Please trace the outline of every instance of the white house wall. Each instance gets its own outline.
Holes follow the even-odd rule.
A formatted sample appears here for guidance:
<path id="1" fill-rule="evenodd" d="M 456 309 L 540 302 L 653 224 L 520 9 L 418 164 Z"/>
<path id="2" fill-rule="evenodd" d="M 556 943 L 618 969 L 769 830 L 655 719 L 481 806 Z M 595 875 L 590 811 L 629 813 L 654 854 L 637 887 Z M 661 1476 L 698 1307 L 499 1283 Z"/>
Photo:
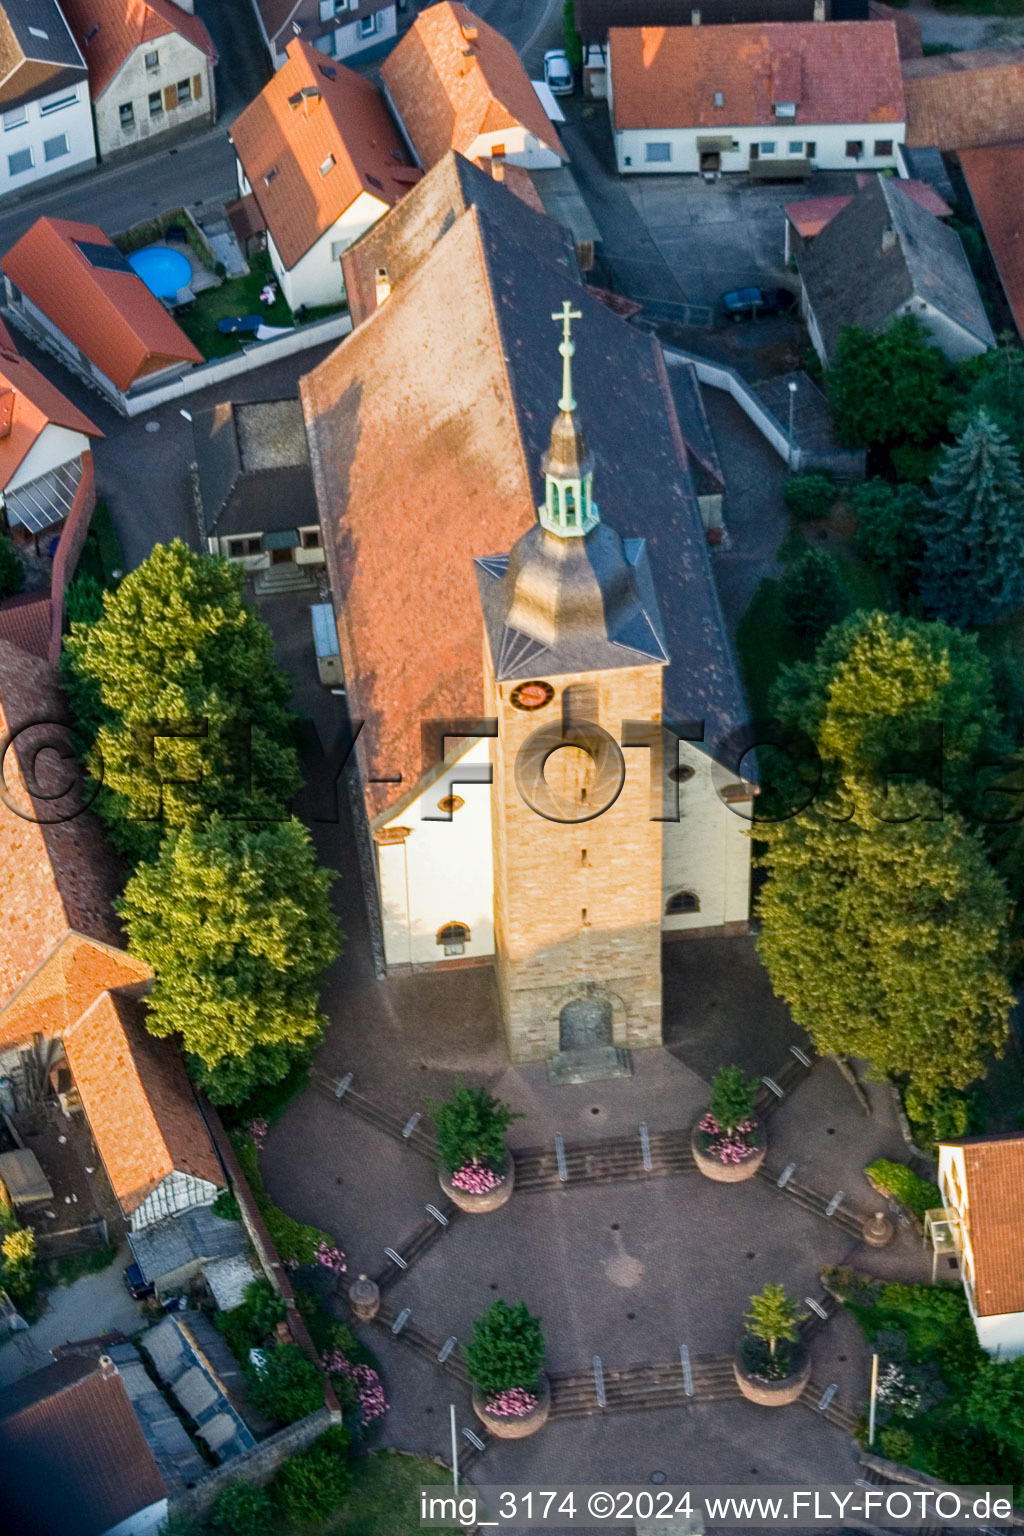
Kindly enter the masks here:
<path id="1" fill-rule="evenodd" d="M 107 155 L 171 131 L 212 118 L 215 108 L 213 93 L 213 74 L 206 54 L 178 33 L 171 33 L 136 47 L 94 103 L 97 137 L 101 155 Z M 192 81 L 197 75 L 201 80 L 201 95 L 197 98 L 193 87 L 192 100 L 172 108 L 164 106 L 163 89 L 186 79 Z M 120 107 L 129 104 L 133 107 L 133 121 L 130 127 L 121 127 Z M 157 91 L 160 95 L 162 110 L 155 116 L 150 115 L 149 96 Z M 153 52 L 158 55 L 158 67 L 152 71 L 146 70 L 145 57 Z"/>
<path id="2" fill-rule="evenodd" d="M 340 60 L 349 60 L 365 51 L 380 50 L 397 37 L 397 8 L 393 6 L 375 12 L 376 30 L 368 35 L 363 35 L 358 21 L 337 27 L 333 34 L 333 56 Z M 318 39 L 315 46 L 321 46 Z"/>
<path id="3" fill-rule="evenodd" d="M 931 302 L 916 297 L 903 306 L 901 314 L 914 314 L 930 332 L 935 344 L 950 361 L 979 355 L 995 344 L 993 339 L 987 342 L 966 329 L 949 316 L 935 307 Z M 983 307 L 979 299 L 979 310 Z"/>
<path id="4" fill-rule="evenodd" d="M 1024 1355 L 1024 1313 L 1019 1312 L 985 1317 L 974 1317 L 975 1327 L 979 1343 L 986 1352 L 1001 1359 L 1011 1359 Z"/>
<path id="5" fill-rule="evenodd" d="M 302 305 L 313 308 L 342 302 L 346 298 L 340 257 L 342 251 L 352 244 L 389 209 L 385 202 L 362 191 L 330 229 L 326 231 L 292 268 L 286 268 L 272 236 L 268 233 L 268 252 L 284 296 L 293 310 Z M 244 189 L 248 185 L 240 172 L 240 184 Z"/>
<path id="6" fill-rule="evenodd" d="M 776 144 L 773 153 L 760 152 L 760 160 L 802 158 L 806 142 L 815 143 L 814 168 L 856 171 L 896 168 L 895 148 L 904 135 L 904 123 L 820 125 L 782 121 L 770 126 L 728 126 L 616 130 L 614 135 L 618 170 L 624 174 L 699 173 L 700 157 L 697 139 L 731 136 L 738 148 L 720 153 L 720 169 L 724 172 L 747 172 L 750 162 L 750 145 Z M 646 163 L 645 146 L 649 143 L 670 144 L 670 160 Z M 846 152 L 847 141 L 862 141 L 864 148 L 860 157 L 849 157 Z M 874 155 L 876 141 L 888 141 L 892 147 L 890 154 Z M 800 143 L 800 150 L 789 150 L 790 143 Z"/>
<path id="7" fill-rule="evenodd" d="M 90 440 L 85 434 L 68 429 L 51 422 L 43 430 L 11 478 L 2 489 L 9 492 L 29 483 L 63 465 L 77 460 L 90 447 Z"/>
<path id="8" fill-rule="evenodd" d="M 749 802 L 732 806 L 725 804 L 716 790 L 709 756 L 685 741 L 679 747 L 680 763 L 694 768 L 694 777 L 679 785 L 679 821 L 663 823 L 663 931 L 667 933 L 745 923 L 749 920 L 751 843 L 749 833 Z M 699 911 L 664 916 L 664 907 L 673 893 L 691 891 L 698 898 Z"/>
<path id="9" fill-rule="evenodd" d="M 505 161 L 532 170 L 557 168 L 563 164 L 562 158 L 534 135 L 520 125 L 513 128 L 478 135 L 465 152 L 466 158 L 473 160 L 481 156 L 490 156 L 495 146 L 504 151 L 503 156 Z"/>
<path id="10" fill-rule="evenodd" d="M 102 1536 L 148 1536 L 163 1529 L 167 1519 L 168 1500 L 164 1498 L 139 1510 L 104 1532 Z"/>
<path id="11" fill-rule="evenodd" d="M 452 784 L 467 765 L 486 767 L 490 761 L 487 739 L 475 742 L 423 795 L 397 813 L 387 825 L 411 829 L 405 841 L 377 844 L 386 959 L 389 966 L 433 964 L 446 957 L 435 939 L 439 930 L 450 922 L 464 923 L 470 930 L 463 957 L 489 956 L 494 953 L 493 874 L 489 783 Z M 423 813 L 436 811 L 438 802 L 451 793 L 465 801 L 448 822 L 423 820 Z"/>
<path id="12" fill-rule="evenodd" d="M 62 175 L 77 167 L 94 165 L 96 161 L 96 145 L 87 83 L 84 78 L 78 83 L 0 114 L 0 196 L 18 192 L 53 175 Z M 67 150 L 47 162 L 45 145 L 66 136 Z M 32 165 L 19 171 L 11 171 L 11 158 L 21 156 L 25 150 L 31 151 Z M 66 100 L 68 104 L 53 108 Z"/>

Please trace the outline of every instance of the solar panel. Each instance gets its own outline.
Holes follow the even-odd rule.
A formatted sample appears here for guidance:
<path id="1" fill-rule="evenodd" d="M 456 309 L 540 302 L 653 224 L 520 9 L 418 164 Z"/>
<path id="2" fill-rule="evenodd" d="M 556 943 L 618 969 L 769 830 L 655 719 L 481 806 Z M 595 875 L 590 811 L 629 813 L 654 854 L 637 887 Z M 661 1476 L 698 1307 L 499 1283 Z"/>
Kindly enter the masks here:
<path id="1" fill-rule="evenodd" d="M 76 240 L 75 245 L 94 269 L 119 272 L 131 272 L 132 270 L 124 255 L 115 246 Z"/>

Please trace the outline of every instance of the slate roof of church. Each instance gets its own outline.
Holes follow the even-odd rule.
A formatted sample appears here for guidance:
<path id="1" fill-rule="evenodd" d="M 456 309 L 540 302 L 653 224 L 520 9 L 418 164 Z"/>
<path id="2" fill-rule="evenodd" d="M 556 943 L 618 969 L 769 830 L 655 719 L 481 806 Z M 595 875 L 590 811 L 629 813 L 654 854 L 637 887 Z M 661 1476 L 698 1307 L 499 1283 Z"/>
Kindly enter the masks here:
<path id="1" fill-rule="evenodd" d="M 553 314 L 567 297 L 584 315 L 575 327 L 577 399 L 595 461 L 594 493 L 603 519 L 625 539 L 647 539 L 672 663 L 667 672 L 666 718 L 706 718 L 709 742 L 744 717 L 742 691 L 717 592 L 664 360 L 658 345 L 610 312 L 566 270 L 498 229 L 481 207 L 461 215 L 397 292 L 300 384 L 352 715 L 365 720 L 358 746 L 365 779 L 402 774 L 402 783 L 367 784 L 368 811 L 376 817 L 409 793 L 420 777 L 422 718 L 482 715 L 482 617 L 473 564 L 476 557 L 506 553 L 535 521 L 542 491 L 541 462 L 559 395 L 560 365 Z"/>

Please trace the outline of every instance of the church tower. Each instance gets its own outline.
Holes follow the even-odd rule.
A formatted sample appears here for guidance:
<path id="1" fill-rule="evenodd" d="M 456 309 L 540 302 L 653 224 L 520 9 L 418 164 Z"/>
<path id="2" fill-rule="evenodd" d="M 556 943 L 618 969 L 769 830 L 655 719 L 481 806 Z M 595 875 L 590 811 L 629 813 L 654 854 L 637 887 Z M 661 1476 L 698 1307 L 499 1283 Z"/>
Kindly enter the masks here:
<path id="1" fill-rule="evenodd" d="M 661 1042 L 662 824 L 651 818 L 651 750 L 621 746 L 623 720 L 662 721 L 662 670 L 669 659 L 644 540 L 623 541 L 600 517 L 595 494 L 595 461 L 586 444 L 573 393 L 571 327 L 582 316 L 567 301 L 553 318 L 562 326 L 562 392 L 542 466 L 546 491 L 535 524 L 508 553 L 476 561 L 484 621 L 485 713 L 498 718 L 499 735 L 492 745 L 492 804 L 497 979 L 510 1053 L 514 1061 L 549 1059 L 553 1075 L 576 1081 L 628 1070 L 627 1049 Z"/>

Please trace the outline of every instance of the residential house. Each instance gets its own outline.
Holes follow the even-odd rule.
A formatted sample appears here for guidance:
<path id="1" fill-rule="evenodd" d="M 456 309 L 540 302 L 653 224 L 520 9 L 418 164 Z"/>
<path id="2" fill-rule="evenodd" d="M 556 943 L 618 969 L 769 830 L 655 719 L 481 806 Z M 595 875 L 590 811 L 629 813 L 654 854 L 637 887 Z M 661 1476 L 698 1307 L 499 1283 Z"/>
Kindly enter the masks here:
<path id="1" fill-rule="evenodd" d="M 804 198 L 785 206 L 786 221 L 784 254 L 787 263 L 793 255 L 793 236 L 797 235 L 804 240 L 809 240 L 820 234 L 833 218 L 854 200 L 856 193 Z M 892 181 L 893 187 L 916 202 L 935 217 L 948 219 L 953 213 L 953 207 L 927 182 L 911 178 Z M 873 179 L 870 173 L 858 173 L 858 189 L 867 186 Z"/>
<path id="2" fill-rule="evenodd" d="M 91 443 L 104 435 L 65 395 L 19 353 L 7 328 L 0 321 L 0 508 L 7 530 L 17 539 L 39 538 L 44 532 L 55 533 L 86 497 L 93 501 Z"/>
<path id="3" fill-rule="evenodd" d="M 569 234 L 457 160 L 436 168 L 348 257 L 362 269 L 353 289 L 370 311 L 346 341 L 300 383 L 332 591 L 345 596 L 336 616 L 350 709 L 365 722 L 355 749 L 363 812 L 357 826 L 372 873 L 367 891 L 378 955 L 386 966 L 503 963 L 497 947 L 508 851 L 536 844 L 538 817 L 528 838 L 503 834 L 498 791 L 479 781 L 491 761 L 488 738 L 462 739 L 425 766 L 421 722 L 425 713 L 476 719 L 511 708 L 525 730 L 536 709 L 576 707 L 551 656 L 522 640 L 526 682 L 494 680 L 481 665 L 485 620 L 478 577 L 507 568 L 497 555 L 535 528 L 546 506 L 545 453 L 560 368 L 552 317 L 567 302 L 580 311 L 573 390 L 592 430 L 594 497 L 637 563 L 623 584 L 645 588 L 633 637 L 645 683 L 629 696 L 634 712 L 660 708 L 660 678 L 667 650 L 665 719 L 706 719 L 706 746 L 680 742 L 671 780 L 686 800 L 682 823 L 649 821 L 647 775 L 634 831 L 601 822 L 574 828 L 572 850 L 549 894 L 542 877 L 515 886 L 549 916 L 553 942 L 566 930 L 607 958 L 601 932 L 615 926 L 612 903 L 642 880 L 643 1000 L 611 1002 L 595 983 L 593 1000 L 617 1047 L 659 1039 L 661 933 L 745 931 L 748 913 L 749 847 L 742 821 L 713 789 L 714 748 L 745 709 L 715 586 L 687 456 L 661 349 L 582 287 Z M 539 940 L 534 1022 L 509 1025 L 510 1050 L 519 1059 L 541 1059 L 558 1048 L 560 1011 L 547 991 L 564 973 Z M 600 694 L 588 704 L 618 729 L 626 698 Z M 642 540 L 649 549 L 657 593 L 647 588 Z M 557 988 L 581 997 L 579 970 Z M 605 657 L 634 655 L 627 637 Z M 376 268 L 388 269 L 374 297 Z"/>
<path id="4" fill-rule="evenodd" d="M 296 574 L 296 568 L 319 567 L 325 562 L 302 410 L 297 398 L 246 403 L 223 403 L 193 413 L 194 475 L 198 513 L 209 551 L 242 563 L 247 570 L 263 572 L 275 567 L 275 575 Z"/>
<path id="5" fill-rule="evenodd" d="M 47 177 L 90 168 L 96 163 L 96 149 L 85 62 L 56 0 L 3 0 L 0 9 L 0 115 L 4 141 L 0 157 L 0 196 L 20 191 Z"/>
<path id="6" fill-rule="evenodd" d="M 665 27 L 773 22 L 777 23 L 867 19 L 869 0 L 574 0 L 575 26 L 584 44 L 604 44 L 613 28 Z"/>
<path id="7" fill-rule="evenodd" d="M 38 340 L 123 412 L 129 398 L 179 376 L 204 358 L 98 226 L 46 217 L 38 219 L 0 261 L 3 272 L 7 317 Z"/>
<path id="8" fill-rule="evenodd" d="M 444 0 L 417 15 L 415 22 L 383 64 L 381 73 L 388 96 L 424 168 L 430 168 L 452 147 L 471 160 L 485 156 L 533 169 L 556 168 L 568 158 L 556 131 L 511 42 L 456 0 Z"/>
<path id="9" fill-rule="evenodd" d="M 1024 58 L 1019 47 L 961 52 L 902 60 L 907 114 L 906 143 L 912 149 L 931 147 L 944 152 L 1024 139 Z"/>
<path id="10" fill-rule="evenodd" d="M 621 173 L 732 172 L 798 176 L 812 169 L 892 168 L 896 165 L 895 150 L 904 133 L 905 111 L 896 30 L 890 21 L 797 23 L 730 26 L 614 29 L 610 34 L 609 94 L 617 164 Z"/>
<path id="11" fill-rule="evenodd" d="M 393 46 L 397 33 L 397 8 L 395 0 L 253 0 L 258 25 L 273 68 L 281 69 L 287 60 L 287 45 L 297 36 L 312 44 L 317 50 L 337 59 L 364 62 L 378 57 Z"/>
<path id="12" fill-rule="evenodd" d="M 69 1354 L 0 1391 L 0 1482 L 3 1486 L 3 1527 L 7 1536 L 148 1536 L 161 1530 L 167 1518 L 168 1489 L 116 1364 L 109 1355 L 89 1356 Z"/>
<path id="13" fill-rule="evenodd" d="M 809 241 L 794 233 L 791 245 L 801 279 L 803 308 L 813 346 L 824 365 L 832 362 L 841 330 L 848 325 L 879 332 L 899 316 L 914 315 L 924 324 L 936 345 L 951 359 L 976 355 L 995 345 L 995 339 L 959 235 L 901 189 L 901 185 L 891 178 L 875 177 Z"/>
<path id="14" fill-rule="evenodd" d="M 45 662 L 0 640 L 0 731 L 11 743 L 4 757 L 5 794 L 0 805 L 0 879 L 8 902 L 0 934 L 0 1074 L 10 1079 L 19 1103 L 28 1098 L 40 1064 L 50 1076 L 66 1068 L 125 1220 L 136 1230 L 172 1212 L 210 1204 L 226 1182 L 173 1043 L 152 1039 L 145 1030 L 139 998 L 153 977 L 148 965 L 127 953 L 112 905 L 121 885 L 120 870 L 92 814 L 81 781 L 69 789 L 63 763 L 69 752 L 70 724 L 56 674 Z"/>
<path id="15" fill-rule="evenodd" d="M 989 1354 L 1008 1359 L 1024 1355 L 1024 1132 L 1011 1135 L 978 1136 L 939 1144 L 939 1183 L 947 1213 L 954 1225 L 953 1237 L 959 1252 L 961 1276 L 979 1342 Z"/>
<path id="16" fill-rule="evenodd" d="M 997 271 L 1003 291 L 1019 335 L 1024 336 L 1024 151 L 1023 145 L 1004 144 L 963 150 L 959 154 L 960 167 Z"/>
<path id="17" fill-rule="evenodd" d="M 213 123 L 217 117 L 214 68 L 218 58 L 204 22 L 194 12 L 194 0 L 62 0 L 63 8 L 87 66 L 98 148 L 102 158 L 189 130 L 196 131 Z"/>
<path id="18" fill-rule="evenodd" d="M 266 229 L 269 254 L 285 298 L 293 309 L 338 304 L 344 299 L 341 253 L 383 214 L 419 179 L 377 87 L 297 38 L 287 44 L 288 60 L 232 125 L 231 135 L 238 161 L 238 179 L 243 201 L 257 217 L 249 221 Z"/>

